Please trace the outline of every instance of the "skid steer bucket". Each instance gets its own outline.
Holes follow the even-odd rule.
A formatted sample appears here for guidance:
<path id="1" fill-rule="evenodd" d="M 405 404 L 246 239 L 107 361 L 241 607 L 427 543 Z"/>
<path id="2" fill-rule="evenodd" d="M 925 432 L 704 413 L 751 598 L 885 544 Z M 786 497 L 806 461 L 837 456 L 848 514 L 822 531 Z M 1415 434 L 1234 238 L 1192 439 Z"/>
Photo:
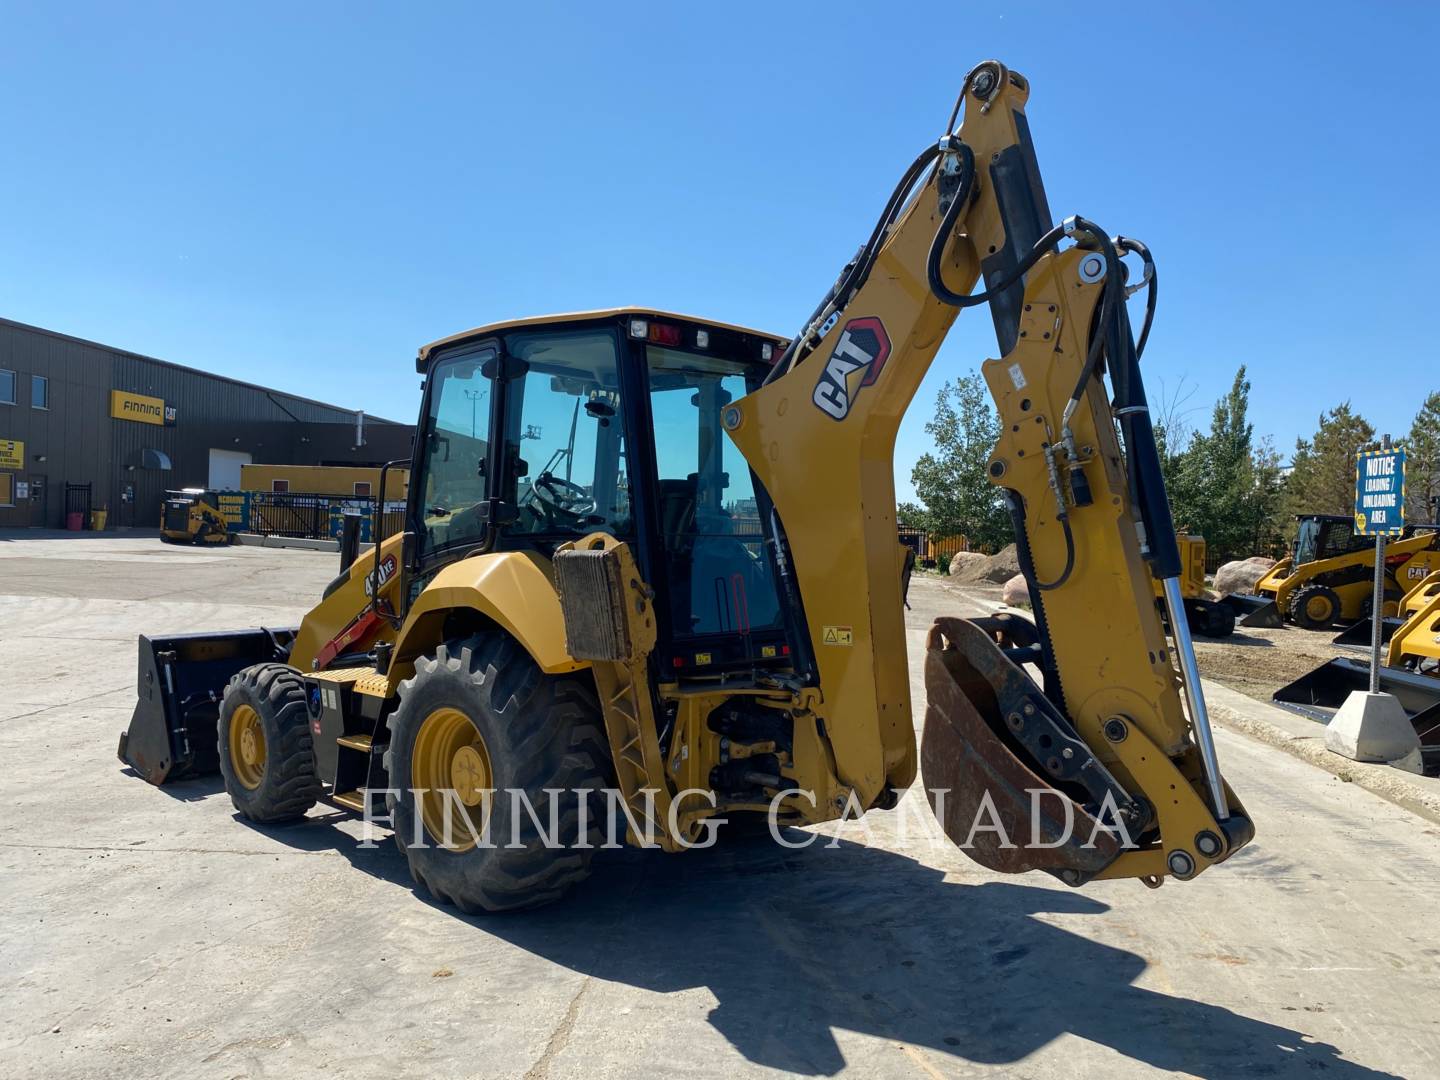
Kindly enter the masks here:
<path id="1" fill-rule="evenodd" d="M 1327 724 L 1352 692 L 1369 690 L 1369 664 L 1358 659 L 1343 658 L 1330 661 L 1275 692 L 1271 697 L 1276 703 Z M 1404 709 L 1420 740 L 1426 774 L 1440 775 L 1440 678 L 1383 666 L 1379 670 L 1381 692 L 1393 695 Z"/>
<path id="2" fill-rule="evenodd" d="M 1347 627 L 1332 640 L 1332 644 L 1350 647 L 1370 648 L 1372 641 L 1373 624 L 1371 618 L 1364 618 Z M 1404 624 L 1405 620 L 1391 617 L 1383 618 L 1381 629 L 1381 644 L 1388 643 L 1397 629 Z"/>
<path id="3" fill-rule="evenodd" d="M 257 629 L 160 637 L 139 636 L 138 698 L 128 730 L 120 735 L 118 757 L 151 784 L 160 785 L 172 780 L 216 771 L 219 767 L 217 726 L 220 699 L 231 676 L 256 663 L 287 660 L 296 629 Z"/>
<path id="4" fill-rule="evenodd" d="M 1085 744 L 1019 664 L 1039 658 L 1035 626 L 1016 616 L 999 615 L 975 620 L 940 618 L 928 633 L 925 672 L 928 705 L 921 745 L 921 769 L 928 799 L 947 836 L 979 864 L 1000 872 L 1048 871 L 1069 884 L 1081 884 L 1110 865 L 1122 852 L 1118 839 L 1097 819 L 1108 795 L 1132 834 L 1143 830 L 1145 814 Z"/>
<path id="5" fill-rule="evenodd" d="M 1280 628 L 1284 623 L 1278 607 L 1273 598 L 1265 595 L 1232 593 L 1224 597 L 1221 602 L 1232 610 L 1241 626 L 1257 628 Z"/>

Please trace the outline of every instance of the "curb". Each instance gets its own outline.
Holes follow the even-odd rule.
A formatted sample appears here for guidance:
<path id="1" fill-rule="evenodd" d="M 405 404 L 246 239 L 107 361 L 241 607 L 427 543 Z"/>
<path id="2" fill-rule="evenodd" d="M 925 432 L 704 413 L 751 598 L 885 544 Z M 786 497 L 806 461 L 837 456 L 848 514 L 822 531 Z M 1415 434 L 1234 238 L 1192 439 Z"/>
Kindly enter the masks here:
<path id="1" fill-rule="evenodd" d="M 287 548 L 326 552 L 339 552 L 339 541 L 331 539 L 318 539 L 296 538 L 245 533 L 233 533 L 236 543 L 243 545 L 271 548 Z"/>
<path id="2" fill-rule="evenodd" d="M 1440 779 L 1414 775 L 1384 764 L 1356 762 L 1327 750 L 1324 743 L 1325 725 L 1265 703 L 1210 680 L 1203 680 L 1205 696 L 1212 719 L 1217 725 L 1280 749 L 1346 782 L 1354 783 L 1366 790 L 1432 822 L 1440 823 Z"/>

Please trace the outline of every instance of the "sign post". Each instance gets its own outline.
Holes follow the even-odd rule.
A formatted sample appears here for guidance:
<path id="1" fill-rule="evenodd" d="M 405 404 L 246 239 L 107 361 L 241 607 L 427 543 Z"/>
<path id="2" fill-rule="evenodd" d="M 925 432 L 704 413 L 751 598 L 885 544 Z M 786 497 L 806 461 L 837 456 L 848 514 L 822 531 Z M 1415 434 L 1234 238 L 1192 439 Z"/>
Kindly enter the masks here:
<path id="1" fill-rule="evenodd" d="M 1375 536 L 1374 590 L 1371 613 L 1372 619 L 1370 694 L 1379 693 L 1379 672 L 1384 610 L 1385 556 L 1387 536 L 1402 534 L 1404 521 L 1405 473 L 1405 450 L 1392 446 L 1390 436 L 1385 434 L 1379 451 L 1357 451 L 1356 463 L 1355 526 L 1357 534 Z"/>
<path id="2" fill-rule="evenodd" d="M 1357 534 L 1375 536 L 1374 589 L 1371 611 L 1372 631 L 1369 691 L 1353 690 L 1327 727 L 1326 748 L 1356 761 L 1388 762 L 1413 772 L 1420 772 L 1419 741 L 1403 707 L 1393 695 L 1380 692 L 1380 660 L 1384 605 L 1386 538 L 1402 533 L 1404 521 L 1405 473 L 1405 450 L 1393 446 L 1387 433 L 1378 450 L 1357 452 L 1354 527 Z"/>

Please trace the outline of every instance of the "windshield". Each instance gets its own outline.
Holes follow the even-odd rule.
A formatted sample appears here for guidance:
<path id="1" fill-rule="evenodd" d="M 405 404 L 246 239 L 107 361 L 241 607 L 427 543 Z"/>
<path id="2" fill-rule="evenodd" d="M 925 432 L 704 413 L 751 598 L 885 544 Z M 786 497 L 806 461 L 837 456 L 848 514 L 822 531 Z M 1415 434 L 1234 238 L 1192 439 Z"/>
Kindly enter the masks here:
<path id="1" fill-rule="evenodd" d="M 1300 521 L 1296 544 L 1296 551 L 1294 562 L 1296 566 L 1316 560 L 1320 526 L 1320 522 L 1313 519 L 1308 519 Z"/>
<path id="2" fill-rule="evenodd" d="M 483 433 L 488 429 L 491 384 L 482 367 L 497 355 L 492 347 L 468 352 L 437 363 L 431 376 L 432 382 L 423 436 L 421 468 L 421 550 L 430 551 L 452 545 L 478 542 L 485 534 L 485 524 L 479 512 L 486 493 L 484 475 L 488 443 Z"/>
<path id="3" fill-rule="evenodd" d="M 646 348 L 659 489 L 658 498 L 672 625 L 677 634 L 743 633 L 780 627 L 781 611 L 762 532 L 753 477 L 743 456 L 721 429 L 722 408 L 757 386 L 761 373 L 741 362 L 652 345 Z"/>

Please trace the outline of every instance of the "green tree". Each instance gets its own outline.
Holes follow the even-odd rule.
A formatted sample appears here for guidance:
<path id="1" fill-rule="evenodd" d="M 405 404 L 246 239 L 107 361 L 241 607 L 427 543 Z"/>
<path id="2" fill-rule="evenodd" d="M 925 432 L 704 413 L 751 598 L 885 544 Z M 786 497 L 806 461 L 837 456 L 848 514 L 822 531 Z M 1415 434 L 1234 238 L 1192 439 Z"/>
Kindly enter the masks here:
<path id="1" fill-rule="evenodd" d="M 1320 416 L 1316 433 L 1309 439 L 1298 439 L 1291 471 L 1286 482 L 1286 506 L 1289 514 L 1314 513 L 1352 515 L 1354 505 L 1356 451 L 1378 447 L 1373 426 L 1354 412 L 1348 401 Z"/>
<path id="2" fill-rule="evenodd" d="M 1440 455 L 1440 390 L 1429 394 L 1415 418 L 1404 444 L 1407 452 L 1406 473 L 1406 517 L 1408 522 L 1427 524 L 1440 521 Z"/>
<path id="3" fill-rule="evenodd" d="M 923 507 L 911 502 L 900 502 L 897 506 L 897 520 L 899 524 L 907 527 L 930 530 L 928 511 Z"/>
<path id="4" fill-rule="evenodd" d="M 991 453 L 999 437 L 999 422 L 983 379 L 975 373 L 943 385 L 937 397 L 935 417 L 924 426 L 934 445 L 934 450 L 921 456 L 912 470 L 912 481 L 926 510 L 928 528 L 936 536 L 967 536 L 973 546 L 995 550 L 1014 539 L 1002 492 L 989 481 L 986 470 Z"/>
<path id="5" fill-rule="evenodd" d="M 1238 370 L 1229 391 L 1215 403 L 1208 431 L 1193 433 L 1181 449 L 1162 441 L 1162 465 L 1176 526 L 1201 534 L 1210 549 L 1230 556 L 1252 553 L 1265 535 L 1276 529 L 1281 487 L 1279 458 L 1267 441 L 1256 443 L 1248 412 L 1251 385 L 1243 365 Z"/>

